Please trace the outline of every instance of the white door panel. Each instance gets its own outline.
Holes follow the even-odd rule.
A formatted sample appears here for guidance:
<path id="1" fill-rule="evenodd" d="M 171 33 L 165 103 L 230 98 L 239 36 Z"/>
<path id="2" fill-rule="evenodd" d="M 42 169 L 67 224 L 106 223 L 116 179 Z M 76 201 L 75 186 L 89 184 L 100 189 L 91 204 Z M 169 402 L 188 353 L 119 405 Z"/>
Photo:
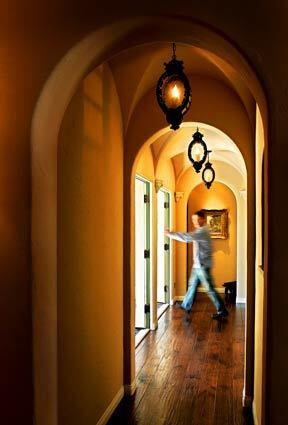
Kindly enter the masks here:
<path id="1" fill-rule="evenodd" d="M 164 221 L 164 205 L 165 199 L 164 192 L 160 190 L 157 195 L 157 302 L 165 303 L 165 294 L 164 290 L 165 284 L 165 268 L 164 237 L 165 222 Z"/>
<path id="2" fill-rule="evenodd" d="M 146 273 L 145 261 L 144 256 L 144 252 L 146 245 L 146 237 L 145 233 L 146 223 L 145 205 L 143 200 L 146 192 L 146 186 L 144 182 L 136 178 L 135 183 L 135 326 L 141 328 L 145 328 L 145 295 Z"/>
<path id="3" fill-rule="evenodd" d="M 170 285 L 170 242 L 168 238 L 164 236 L 164 229 L 170 227 L 170 195 L 167 191 L 160 190 L 157 195 L 157 302 L 162 303 L 169 303 Z"/>

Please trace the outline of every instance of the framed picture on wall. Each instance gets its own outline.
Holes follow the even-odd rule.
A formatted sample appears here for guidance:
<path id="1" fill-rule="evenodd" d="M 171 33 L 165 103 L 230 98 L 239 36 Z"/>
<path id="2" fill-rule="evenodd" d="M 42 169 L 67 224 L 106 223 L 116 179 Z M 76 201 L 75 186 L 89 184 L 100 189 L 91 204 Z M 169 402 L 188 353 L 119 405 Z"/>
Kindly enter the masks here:
<path id="1" fill-rule="evenodd" d="M 218 239 L 227 239 L 228 237 L 228 211 L 227 209 L 217 210 L 212 210 L 204 209 L 205 217 L 207 225 L 210 231 L 211 237 L 211 238 Z"/>

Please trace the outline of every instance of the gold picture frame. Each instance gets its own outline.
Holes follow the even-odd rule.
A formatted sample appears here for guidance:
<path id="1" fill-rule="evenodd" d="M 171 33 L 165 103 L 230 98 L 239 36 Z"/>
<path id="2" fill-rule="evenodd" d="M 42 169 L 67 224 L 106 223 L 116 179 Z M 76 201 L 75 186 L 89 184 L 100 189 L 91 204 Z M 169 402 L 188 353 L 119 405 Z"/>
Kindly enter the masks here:
<path id="1" fill-rule="evenodd" d="M 216 239 L 227 239 L 228 237 L 228 211 L 227 209 L 217 210 L 212 210 L 204 209 L 203 211 L 205 215 L 205 219 L 208 227 L 210 231 L 211 238 Z"/>

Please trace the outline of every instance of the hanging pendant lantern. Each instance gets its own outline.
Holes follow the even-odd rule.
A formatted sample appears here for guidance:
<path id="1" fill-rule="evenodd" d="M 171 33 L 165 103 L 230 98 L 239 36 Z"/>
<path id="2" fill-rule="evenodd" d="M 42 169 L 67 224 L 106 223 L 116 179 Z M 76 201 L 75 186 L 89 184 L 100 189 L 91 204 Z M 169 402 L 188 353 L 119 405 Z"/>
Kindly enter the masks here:
<path id="1" fill-rule="evenodd" d="M 197 131 L 193 134 L 193 138 L 189 145 L 188 150 L 188 156 L 196 172 L 199 173 L 202 167 L 202 166 L 206 160 L 208 151 L 207 150 L 207 146 L 204 140 L 203 139 L 203 134 L 201 134 L 197 127 Z"/>
<path id="2" fill-rule="evenodd" d="M 211 153 L 211 151 L 209 151 L 207 152 L 208 156 L 208 159 L 204 169 L 202 173 L 202 179 L 208 189 L 210 188 L 215 178 L 215 172 L 209 160 L 209 153 Z"/>
<path id="3" fill-rule="evenodd" d="M 177 60 L 176 57 L 176 47 L 174 42 L 173 44 L 173 53 L 172 60 L 168 63 L 164 63 L 165 67 L 165 71 L 158 80 L 156 91 L 157 100 L 160 107 L 163 111 L 165 113 L 167 122 L 172 125 L 169 127 L 174 130 L 178 129 L 183 119 L 184 114 L 188 111 L 191 103 L 191 90 L 189 82 L 184 72 L 183 61 Z"/>

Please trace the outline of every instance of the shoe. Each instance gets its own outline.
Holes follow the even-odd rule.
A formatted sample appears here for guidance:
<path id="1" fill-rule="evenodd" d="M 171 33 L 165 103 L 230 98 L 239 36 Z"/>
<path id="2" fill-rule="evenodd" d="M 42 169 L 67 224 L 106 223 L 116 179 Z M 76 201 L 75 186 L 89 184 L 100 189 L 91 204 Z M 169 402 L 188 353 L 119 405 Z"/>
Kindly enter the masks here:
<path id="1" fill-rule="evenodd" d="M 188 314 L 192 313 L 191 312 L 191 310 L 187 310 L 187 309 L 183 307 L 181 302 L 177 302 L 175 305 L 177 309 L 180 309 L 184 311 Z"/>
<path id="2" fill-rule="evenodd" d="M 224 317 L 227 317 L 229 313 L 227 309 L 223 309 L 225 310 L 220 310 L 213 314 L 212 315 L 211 317 L 216 320 Z"/>
<path id="3" fill-rule="evenodd" d="M 183 319 L 185 323 L 191 323 L 191 318 L 189 314 L 187 313 L 184 317 Z"/>
<path id="4" fill-rule="evenodd" d="M 180 308 L 188 315 L 190 315 L 191 311 L 191 309 L 189 309 L 189 310 L 185 308 L 181 305 L 180 304 Z"/>

